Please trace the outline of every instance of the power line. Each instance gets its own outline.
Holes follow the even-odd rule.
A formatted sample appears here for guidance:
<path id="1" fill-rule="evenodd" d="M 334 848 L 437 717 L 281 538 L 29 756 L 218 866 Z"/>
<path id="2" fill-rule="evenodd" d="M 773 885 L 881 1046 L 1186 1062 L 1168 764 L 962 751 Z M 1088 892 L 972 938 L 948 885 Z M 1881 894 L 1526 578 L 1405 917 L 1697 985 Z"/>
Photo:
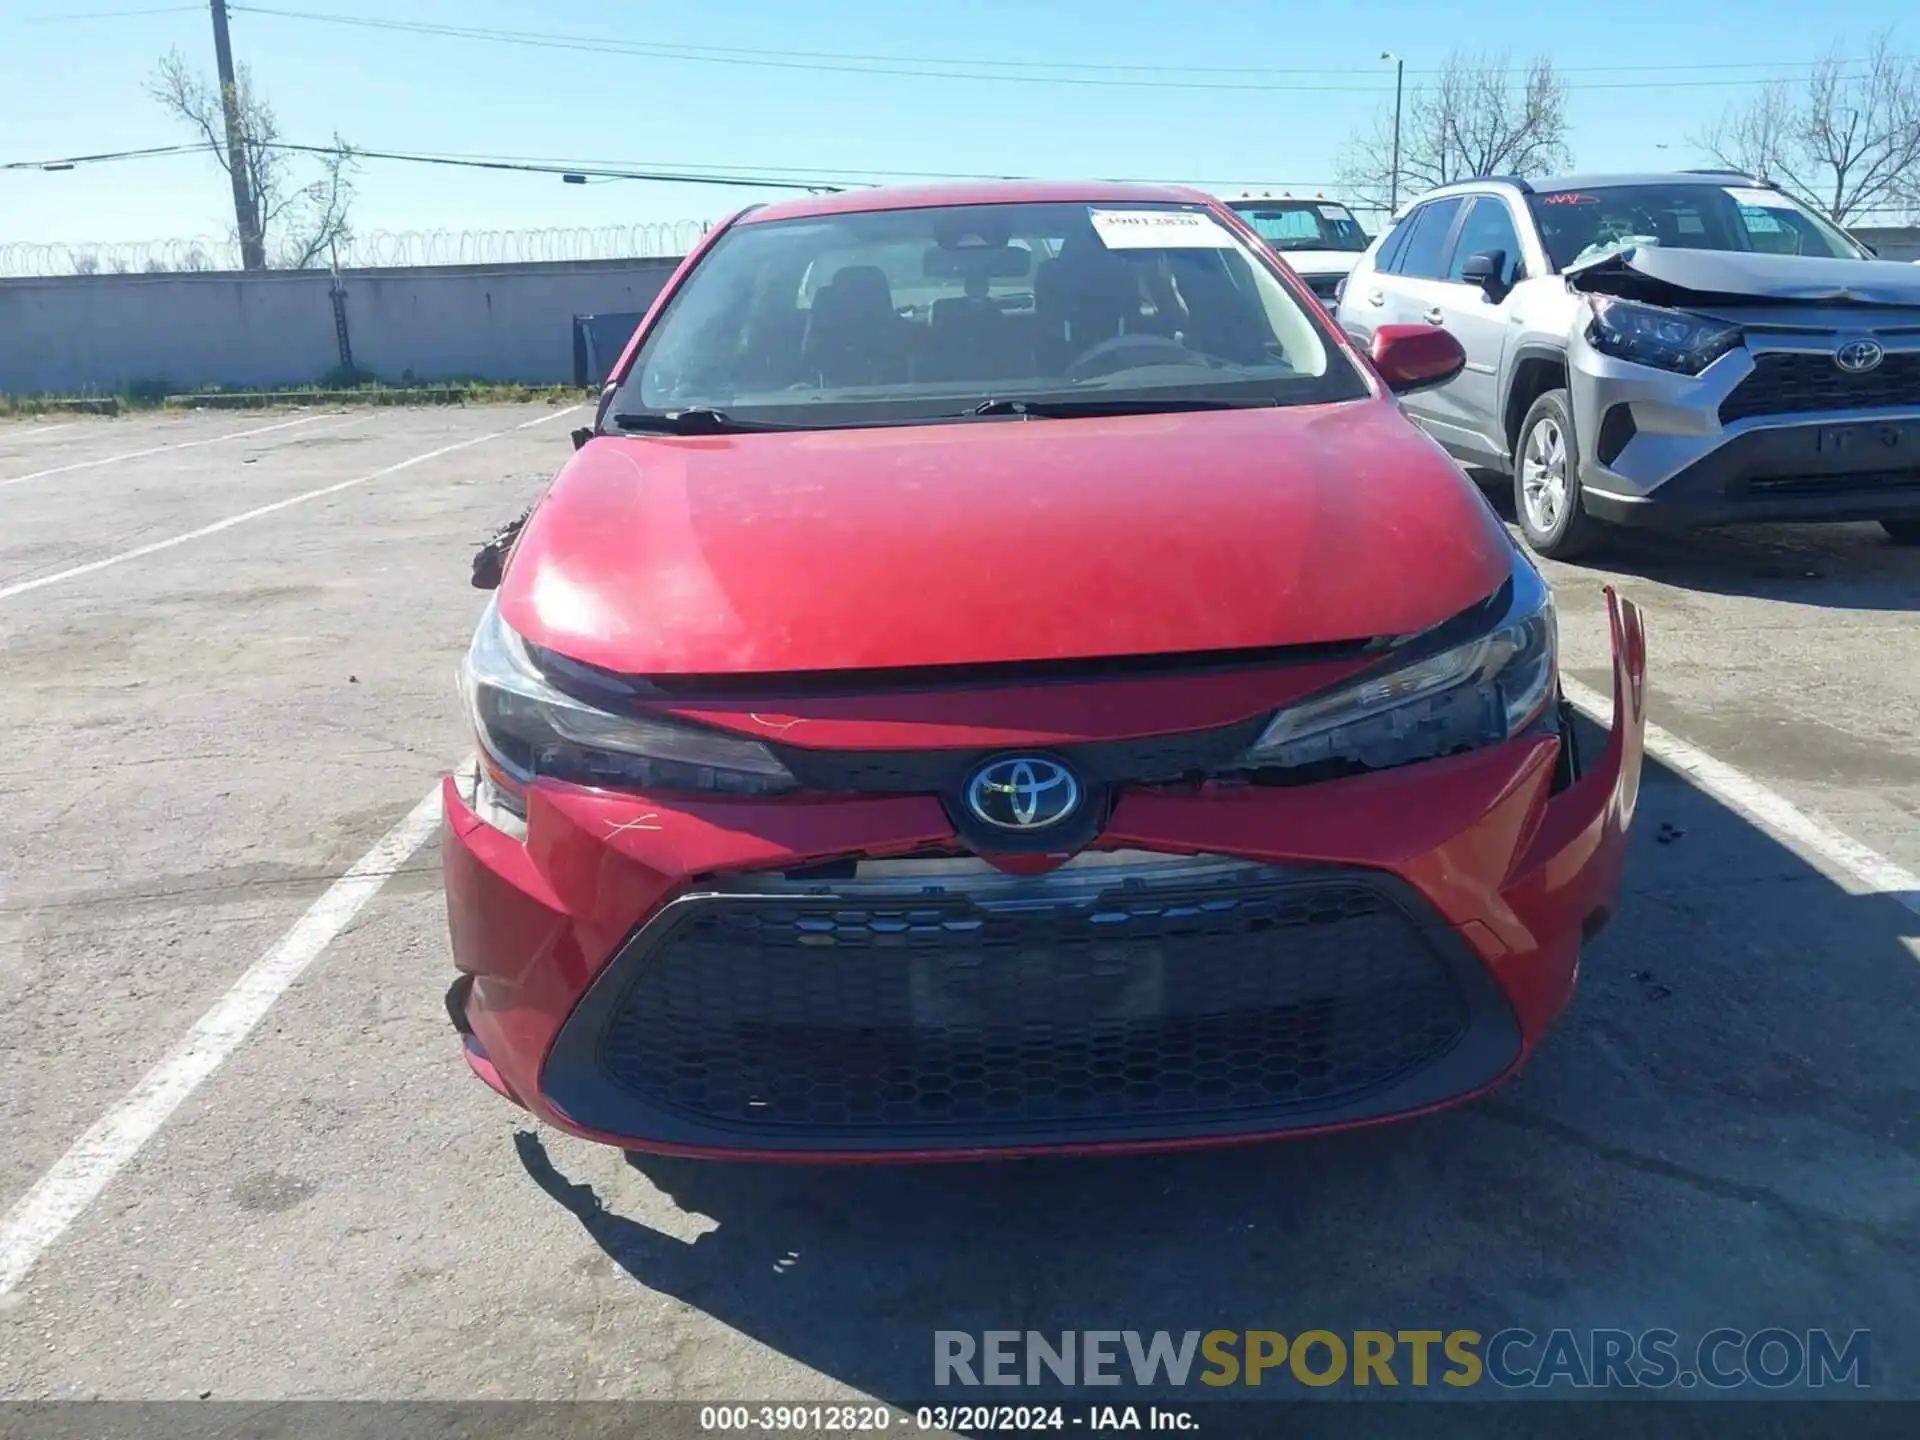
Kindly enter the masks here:
<path id="1" fill-rule="evenodd" d="M 0 170 L 67 170 L 88 164 L 134 159 L 150 158 L 200 152 L 206 148 L 203 143 L 194 143 L 126 150 L 31 161 L 0 162 Z"/>
<path id="2" fill-rule="evenodd" d="M 453 167 L 604 179 L 660 181 L 768 189 L 786 189 L 819 192 L 843 188 L 823 181 L 747 175 L 727 175 L 606 168 L 558 163 L 538 163 L 491 159 L 455 158 L 451 156 L 345 147 L 353 159 L 372 159 Z M 337 154 L 342 147 L 270 142 L 258 148 L 305 154 Z"/>
<path id="3" fill-rule="evenodd" d="M 709 45 L 679 45 L 662 42 L 602 41 L 580 36 L 549 36 L 543 33 L 322 14 L 247 5 L 234 5 L 258 14 L 342 24 L 361 24 L 478 39 L 577 41 L 646 53 L 787 58 L 898 65 L 929 64 L 1015 70 L 1221 74 L 1226 75 L 1377 75 L 1377 67 L 1301 67 L 1297 68 L 1139 63 L 1011 60 L 994 58 L 946 58 L 850 52 L 793 50 Z M 1635 65 L 1555 67 L 1559 73 L 1661 73 L 1755 69 L 1805 68 L 1811 62 L 1796 60 Z M 1445 73 L 1439 66 L 1409 70 L 1416 75 Z M 1525 71 L 1527 65 L 1506 67 L 1513 71 Z"/>
<path id="4" fill-rule="evenodd" d="M 849 74 L 1048 85 L 1261 92 L 1386 93 L 1386 83 L 1355 85 L 1280 84 L 1218 81 L 1117 78 L 1113 75 L 992 73 L 983 67 L 1009 71 L 1033 69 L 1236 74 L 1370 74 L 1363 70 L 1270 70 L 1217 67 L 1123 65 L 1098 66 L 1082 62 L 960 60 L 822 52 L 753 50 L 740 47 L 692 46 L 308 12 L 264 6 L 234 4 L 233 11 L 260 16 L 412 34 L 549 49 L 717 64 Z M 1716 79 L 1576 82 L 1568 89 L 1653 89 L 1742 86 L 1766 83 L 1767 76 Z M 1671 71 L 1769 67 L 1757 62 L 1739 65 L 1673 66 Z M 1800 60 L 1770 68 L 1810 70 L 1815 62 Z M 1590 67 L 1585 73 L 1632 69 L 1667 70 L 1650 67 Z"/>
<path id="5" fill-rule="evenodd" d="M 1118 73 L 1256 75 L 1375 75 L 1374 67 L 1292 67 L 1195 65 L 1170 66 L 1163 62 L 1143 63 L 1011 60 L 994 58 L 947 59 L 886 54 L 756 49 L 751 47 L 647 45 L 637 42 L 601 41 L 593 43 L 613 46 L 632 45 L 639 53 L 732 55 L 820 59 L 883 64 L 933 64 L 996 69 Z M 337 16 L 234 4 L 229 9 L 326 23 L 363 24 L 472 38 L 535 40 L 547 37 L 528 33 L 383 20 L 372 17 Z M 1715 71 L 1804 69 L 1814 62 L 1798 59 L 1789 61 L 1704 62 L 1622 65 L 1555 66 L 1558 74 L 1691 73 Z M 25 17 L 22 23 L 58 23 L 197 12 L 197 3 Z M 1405 72 L 1416 75 L 1444 74 L 1442 67 L 1420 67 Z M 1860 57 L 1837 60 L 1842 65 L 1865 63 Z M 1511 73 L 1525 72 L 1527 65 L 1506 66 Z M 1731 80 L 1724 83 L 1756 83 L 1760 81 Z"/>
<path id="6" fill-rule="evenodd" d="M 637 162 L 369 149 L 346 146 L 352 158 L 502 172 L 731 187 L 828 193 L 864 187 L 873 180 L 1020 181 L 1036 177 L 985 172 L 942 172 L 823 168 L 715 166 L 674 168 L 674 162 Z M 1336 190 L 1341 182 L 1328 180 L 1161 177 L 1112 175 L 1098 178 L 1109 183 L 1186 186 L 1211 191 L 1303 192 Z M 0 171 L 70 170 L 87 164 L 212 152 L 205 142 L 48 159 L 0 163 Z M 305 154 L 336 154 L 339 146 L 270 142 L 260 148 Z M 1910 206 L 1884 205 L 1854 211 L 1854 219 L 1872 216 L 1907 216 Z M 1258 198 L 1286 198 L 1268 193 Z"/>
<path id="7" fill-rule="evenodd" d="M 1029 179 L 1034 177 L 991 172 L 948 172 L 862 168 L 713 165 L 436 151 L 428 152 L 348 148 L 353 157 L 543 174 L 579 174 L 602 179 L 643 179 L 663 182 L 708 183 L 773 188 L 818 189 L 863 184 L 870 180 L 980 181 Z M 0 170 L 67 170 L 86 164 L 208 152 L 204 142 L 163 147 L 0 163 Z M 1326 190 L 1340 183 L 1332 180 L 1166 177 L 1105 177 L 1115 181 L 1247 190 Z M 335 147 L 275 142 L 269 147 L 296 153 L 334 154 Z"/>
<path id="8" fill-rule="evenodd" d="M 24 17 L 22 23 L 49 23 L 127 18 L 198 11 L 199 5 L 188 4 L 121 10 L 43 15 Z"/>

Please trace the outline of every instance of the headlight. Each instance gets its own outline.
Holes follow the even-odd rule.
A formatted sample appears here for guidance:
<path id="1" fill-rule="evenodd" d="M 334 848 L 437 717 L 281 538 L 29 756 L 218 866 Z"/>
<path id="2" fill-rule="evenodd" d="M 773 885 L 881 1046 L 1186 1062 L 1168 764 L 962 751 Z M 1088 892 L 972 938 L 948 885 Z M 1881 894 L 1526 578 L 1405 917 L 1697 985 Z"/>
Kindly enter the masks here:
<path id="1" fill-rule="evenodd" d="M 1511 604 L 1489 632 L 1284 709 L 1275 716 L 1244 761 L 1247 768 L 1293 768 L 1339 761 L 1375 770 L 1495 744 L 1522 732 L 1541 715 L 1553 693 L 1557 671 L 1557 624 L 1549 590 L 1535 571 L 1525 563 L 1515 566 Z"/>
<path id="2" fill-rule="evenodd" d="M 1744 343 L 1740 328 L 1686 313 L 1595 295 L 1587 300 L 1593 313 L 1586 332 L 1589 343 L 1603 354 L 1675 373 L 1696 375 L 1721 356 Z"/>
<path id="3" fill-rule="evenodd" d="M 794 788 L 794 778 L 764 744 L 668 720 L 614 714 L 584 703 L 550 686 L 530 657 L 524 642 L 501 620 L 496 601 L 490 601 L 474 636 L 463 673 L 463 687 L 478 740 L 495 766 L 521 785 L 541 776 L 592 787 L 764 794 Z"/>

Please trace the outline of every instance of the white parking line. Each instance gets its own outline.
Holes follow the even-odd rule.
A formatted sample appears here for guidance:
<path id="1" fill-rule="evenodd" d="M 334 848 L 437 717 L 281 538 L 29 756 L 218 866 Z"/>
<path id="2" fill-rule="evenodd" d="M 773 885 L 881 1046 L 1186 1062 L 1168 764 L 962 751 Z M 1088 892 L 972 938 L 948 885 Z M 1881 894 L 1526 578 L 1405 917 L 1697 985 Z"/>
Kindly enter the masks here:
<path id="1" fill-rule="evenodd" d="M 265 426 L 193 440 L 172 442 L 147 448 L 41 470 L 14 477 L 0 478 L 0 488 L 60 474 L 144 457 L 170 451 L 198 447 L 313 423 L 318 420 L 331 417 L 339 412 L 328 413 L 302 417 Z"/>
<path id="2" fill-rule="evenodd" d="M 198 529 L 153 542 L 91 562 L 0 588 L 0 601 L 95 572 L 206 537 L 247 522 L 319 498 L 331 495 L 517 431 L 548 422 L 584 407 L 576 404 L 496 432 L 489 432 L 425 452 L 396 463 L 335 484 L 311 490 L 228 517 Z"/>
<path id="3" fill-rule="evenodd" d="M 1718 760 L 1650 722 L 1645 726 L 1645 752 L 1760 826 L 1816 864 L 1820 861 L 1852 878 L 1868 892 L 1891 897 L 1916 914 L 1920 914 L 1920 878 L 1794 804 L 1733 766 Z M 1563 675 L 1561 687 L 1569 700 L 1604 726 L 1611 723 L 1612 698 Z"/>
<path id="4" fill-rule="evenodd" d="M 88 1129 L 0 1222 L 0 1296 L 12 1290 L 45 1252 L 162 1127 L 180 1104 L 236 1050 L 271 1007 L 434 832 L 441 816 L 438 785 L 316 901 L 288 933 L 252 965 L 127 1095 Z"/>
<path id="5" fill-rule="evenodd" d="M 0 429 L 0 441 L 27 440 L 36 440 L 54 433 L 77 427 L 78 420 L 47 425 L 34 423 L 16 425 Z"/>
<path id="6" fill-rule="evenodd" d="M 272 1006 L 436 830 L 440 817 L 438 785 L 314 904 L 284 937 L 248 969 L 135 1088 L 88 1129 L 0 1222 L 0 1296 L 7 1294 L 165 1124 L 182 1102 L 235 1052 Z M 1920 882 L 1910 873 L 1804 812 L 1765 786 L 1654 725 L 1646 725 L 1646 752 L 1797 849 L 1843 871 L 1873 892 L 1889 894 L 1920 914 Z M 1611 718 L 1611 698 L 1563 676 L 1562 686 L 1569 700 L 1604 725 Z"/>

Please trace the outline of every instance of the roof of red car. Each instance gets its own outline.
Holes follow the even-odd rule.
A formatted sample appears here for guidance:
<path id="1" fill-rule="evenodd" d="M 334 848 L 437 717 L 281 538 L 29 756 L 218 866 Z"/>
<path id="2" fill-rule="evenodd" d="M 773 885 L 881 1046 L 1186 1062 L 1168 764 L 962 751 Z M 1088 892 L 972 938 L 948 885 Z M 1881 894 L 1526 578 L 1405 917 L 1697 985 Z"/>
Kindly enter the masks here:
<path id="1" fill-rule="evenodd" d="M 1005 180 L 1001 181 L 960 181 L 937 184 L 865 188 L 775 202 L 742 216 L 742 224 L 858 212 L 959 205 L 1027 203 L 1206 203 L 1214 198 L 1191 188 L 1092 181 Z"/>

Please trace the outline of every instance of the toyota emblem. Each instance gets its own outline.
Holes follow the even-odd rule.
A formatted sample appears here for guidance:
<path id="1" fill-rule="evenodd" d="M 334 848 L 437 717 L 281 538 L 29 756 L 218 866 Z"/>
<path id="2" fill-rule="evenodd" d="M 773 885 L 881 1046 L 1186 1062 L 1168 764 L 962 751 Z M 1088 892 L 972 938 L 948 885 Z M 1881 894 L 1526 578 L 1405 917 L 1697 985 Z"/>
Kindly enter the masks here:
<path id="1" fill-rule="evenodd" d="M 967 807 L 978 820 L 997 829 L 1024 832 L 1037 831 L 1056 825 L 1076 813 L 1081 801 L 1081 786 L 1071 770 L 1060 762 L 1039 756 L 1018 756 L 994 759 L 976 769 L 964 788 Z"/>
<path id="2" fill-rule="evenodd" d="M 1872 370 L 1882 363 L 1884 351 L 1880 343 L 1870 338 L 1855 338 L 1842 343 L 1834 350 L 1834 363 L 1841 371 L 1857 374 Z"/>

